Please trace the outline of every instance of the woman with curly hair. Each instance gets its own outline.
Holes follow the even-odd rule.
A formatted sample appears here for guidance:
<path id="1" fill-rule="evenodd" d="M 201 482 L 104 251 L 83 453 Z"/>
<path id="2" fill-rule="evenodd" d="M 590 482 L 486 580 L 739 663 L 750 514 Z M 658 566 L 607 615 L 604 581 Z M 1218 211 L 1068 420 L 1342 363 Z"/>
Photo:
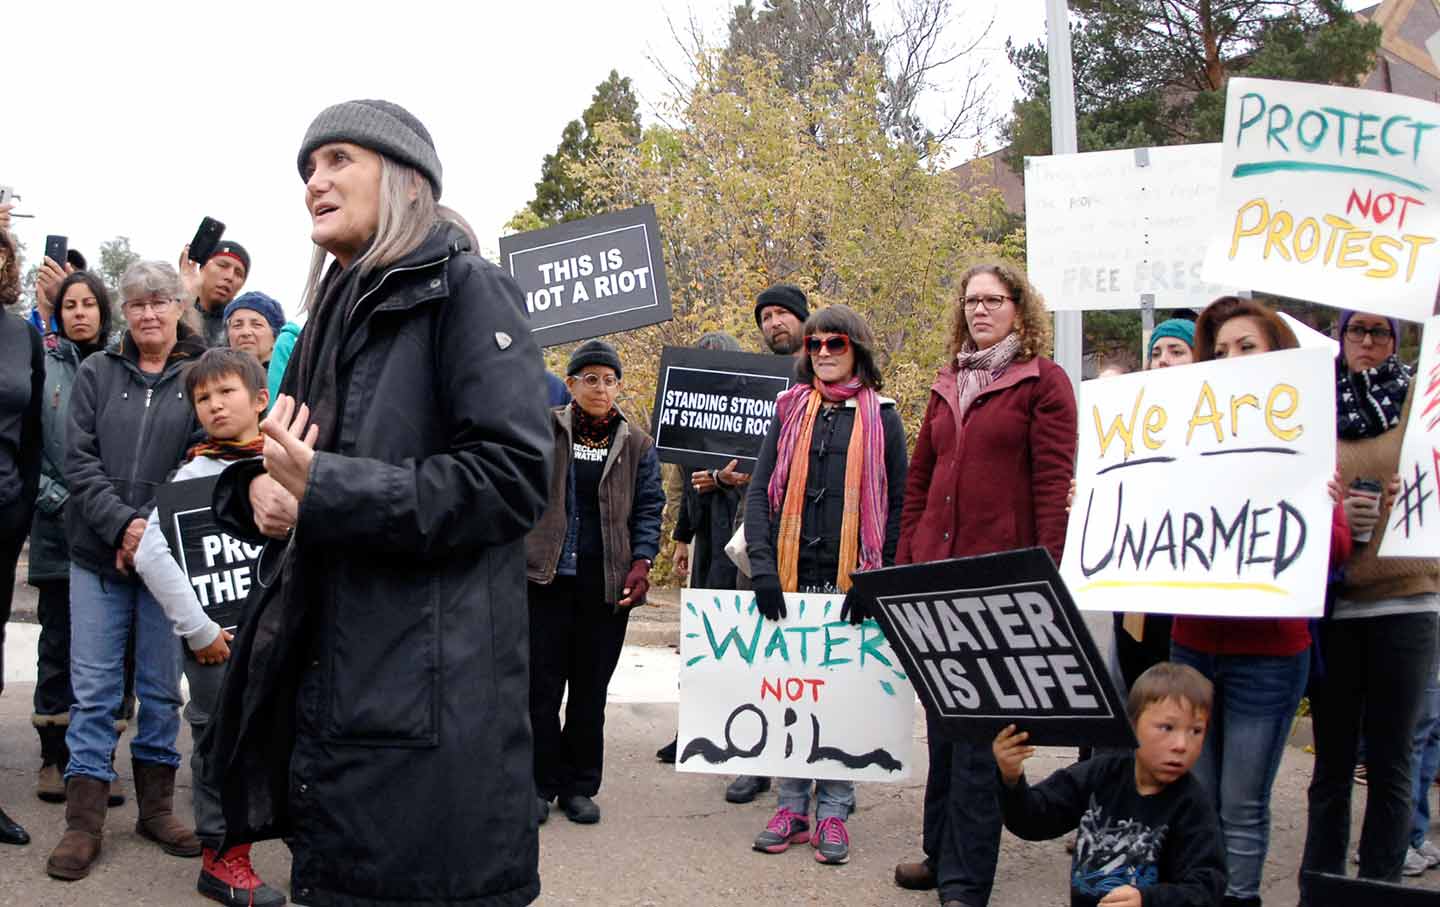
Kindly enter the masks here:
<path id="1" fill-rule="evenodd" d="M 953 316 L 949 359 L 937 375 L 911 460 L 904 496 L 897 564 L 911 564 L 1043 546 L 1058 564 L 1063 550 L 1066 530 L 1066 494 L 1074 469 L 1078 422 L 1073 386 L 1063 370 L 1044 355 L 1051 343 L 1049 313 L 1022 270 L 1005 262 L 977 264 L 963 274 Z M 947 740 L 940 726 L 927 718 L 930 757 L 924 805 L 924 861 L 896 866 L 896 883 L 905 889 L 937 889 L 944 907 L 984 907 L 989 901 L 998 858 L 1001 823 L 997 767 L 989 746 Z"/>
<path id="2" fill-rule="evenodd" d="M 14 240 L 5 229 L 0 229 L 0 688 L 3 684 L 4 627 L 10 616 L 17 560 L 27 536 L 38 492 L 42 451 L 41 430 L 41 403 L 44 387 L 44 351 L 40 336 L 25 320 L 5 310 L 20 298 L 20 265 Z M 0 843 L 23 845 L 30 841 L 24 829 L 0 811 Z"/>

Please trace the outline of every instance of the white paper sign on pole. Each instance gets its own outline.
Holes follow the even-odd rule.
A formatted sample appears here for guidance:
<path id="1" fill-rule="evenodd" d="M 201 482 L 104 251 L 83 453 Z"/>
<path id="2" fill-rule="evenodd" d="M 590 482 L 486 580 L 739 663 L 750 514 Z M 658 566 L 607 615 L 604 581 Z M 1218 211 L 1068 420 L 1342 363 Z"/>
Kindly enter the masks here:
<path id="1" fill-rule="evenodd" d="M 1319 616 L 1323 611 L 1333 505 L 1326 486 L 1336 459 L 1333 360 L 1324 349 L 1298 349 L 1154 370 L 1082 383 L 1077 488 L 1070 515 L 1061 573 L 1081 609 L 1248 617 Z"/>
<path id="2" fill-rule="evenodd" d="M 1412 383 L 1410 407 L 1401 448 L 1399 467 L 1401 490 L 1394 503 L 1382 536 L 1379 527 L 1376 531 L 1379 543 L 1378 555 L 1382 557 L 1440 557 L 1440 480 L 1440 315 L 1425 321 L 1418 369 Z M 1371 477 L 1383 483 L 1387 477 Z"/>
<path id="3" fill-rule="evenodd" d="M 1440 105 L 1405 96 L 1343 87 L 1235 77 L 1228 82 L 1217 228 L 1208 245 L 1203 275 L 1208 280 L 1346 308 L 1361 300 L 1367 310 L 1414 321 L 1424 321 L 1434 310 L 1440 267 Z"/>
<path id="4" fill-rule="evenodd" d="M 1201 269 L 1207 243 L 1213 233 L 1221 151 L 1217 143 L 1029 157 L 1025 161 L 1027 273 L 1052 310 L 1140 308 L 1143 296 L 1152 295 L 1156 308 L 1201 307 L 1229 291 L 1202 279 Z"/>
<path id="5" fill-rule="evenodd" d="M 864 781 L 898 781 L 909 777 L 916 697 L 902 665 L 873 619 L 857 627 L 839 619 L 843 595 L 786 594 L 788 616 L 777 623 L 764 619 L 754 604 L 754 593 L 729 590 L 685 589 L 681 609 L 681 656 L 679 725 L 676 766 L 679 771 Z"/>

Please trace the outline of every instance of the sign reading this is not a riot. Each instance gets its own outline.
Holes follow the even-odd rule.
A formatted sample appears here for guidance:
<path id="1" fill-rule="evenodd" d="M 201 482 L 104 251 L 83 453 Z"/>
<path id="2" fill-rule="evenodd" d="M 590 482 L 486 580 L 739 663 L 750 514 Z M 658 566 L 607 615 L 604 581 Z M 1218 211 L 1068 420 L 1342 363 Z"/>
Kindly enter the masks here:
<path id="1" fill-rule="evenodd" d="M 1081 384 L 1077 478 L 1061 573 L 1081 609 L 1250 617 L 1309 617 L 1323 614 L 1333 507 L 1327 486 L 1336 464 L 1334 363 L 1327 350 L 1314 348 L 1289 350 L 1093 380 Z"/>
<path id="2" fill-rule="evenodd" d="M 1400 95 L 1333 86 L 1235 77 L 1228 82 L 1217 229 L 1208 246 L 1203 274 L 1211 282 L 1279 293 L 1344 308 L 1362 299 L 1368 310 L 1422 322 L 1433 312 L 1440 266 L 1440 105 Z"/>
<path id="3" fill-rule="evenodd" d="M 686 589 L 681 610 L 681 660 L 677 770 L 695 772 L 868 781 L 899 781 L 909 776 L 916 700 L 908 677 L 879 626 L 871 619 L 856 627 L 839 619 L 843 595 L 786 594 L 787 618 L 768 622 L 755 607 L 753 593 L 730 590 Z"/>

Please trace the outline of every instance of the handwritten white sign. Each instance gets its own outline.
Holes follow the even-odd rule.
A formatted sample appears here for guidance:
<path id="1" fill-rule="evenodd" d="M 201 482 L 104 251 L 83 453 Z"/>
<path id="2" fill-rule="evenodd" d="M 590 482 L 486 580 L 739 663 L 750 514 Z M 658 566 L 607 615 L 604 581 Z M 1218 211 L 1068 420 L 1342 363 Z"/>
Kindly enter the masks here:
<path id="1" fill-rule="evenodd" d="M 753 593 L 729 590 L 685 589 L 681 612 L 681 668 L 677 769 L 682 771 L 864 781 L 899 781 L 909 776 L 915 711 L 915 695 L 902 665 L 877 624 L 872 619 L 857 627 L 839 619 L 843 595 L 787 594 L 787 617 L 779 622 L 766 621 L 755 606 Z"/>
<path id="2" fill-rule="evenodd" d="M 1333 504 L 1326 489 L 1336 458 L 1333 363 L 1325 349 L 1299 349 L 1156 370 L 1083 382 L 1081 392 L 1077 490 L 1072 506 L 1061 573 L 1081 609 L 1232 616 L 1319 616 L 1323 611 Z"/>
<path id="3" fill-rule="evenodd" d="M 1440 469 L 1440 315 L 1425 321 L 1418 369 L 1412 384 L 1410 407 L 1402 443 L 1400 460 L 1401 492 L 1394 502 L 1377 552 L 1379 556 L 1440 557 Z"/>

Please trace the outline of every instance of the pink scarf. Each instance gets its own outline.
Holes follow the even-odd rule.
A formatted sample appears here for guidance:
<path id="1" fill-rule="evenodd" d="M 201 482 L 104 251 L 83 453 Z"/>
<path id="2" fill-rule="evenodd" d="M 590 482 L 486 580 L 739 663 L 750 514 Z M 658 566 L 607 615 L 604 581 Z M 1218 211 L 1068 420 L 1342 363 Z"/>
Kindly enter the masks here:
<path id="1" fill-rule="evenodd" d="M 1009 366 L 1021 349 L 1019 334 L 1012 332 L 999 342 L 984 350 L 977 350 L 972 341 L 967 341 L 965 349 L 957 355 L 957 386 L 960 416 L 962 420 L 971 404 L 981 392 L 986 387 Z"/>
<path id="2" fill-rule="evenodd" d="M 867 570 L 882 566 L 884 530 L 888 508 L 888 481 L 884 459 L 884 430 L 880 420 L 879 396 L 854 377 L 846 383 L 833 385 L 816 380 L 813 386 L 796 385 L 778 397 L 776 417 L 781 425 L 774 468 L 767 489 L 772 513 L 781 513 L 781 528 L 777 556 L 783 588 L 794 592 L 798 557 L 799 523 L 809 464 L 809 440 L 820 401 L 838 402 L 856 397 L 856 421 L 848 451 L 845 481 L 845 506 L 837 587 L 844 591 L 850 587 L 849 573 L 854 569 Z"/>

